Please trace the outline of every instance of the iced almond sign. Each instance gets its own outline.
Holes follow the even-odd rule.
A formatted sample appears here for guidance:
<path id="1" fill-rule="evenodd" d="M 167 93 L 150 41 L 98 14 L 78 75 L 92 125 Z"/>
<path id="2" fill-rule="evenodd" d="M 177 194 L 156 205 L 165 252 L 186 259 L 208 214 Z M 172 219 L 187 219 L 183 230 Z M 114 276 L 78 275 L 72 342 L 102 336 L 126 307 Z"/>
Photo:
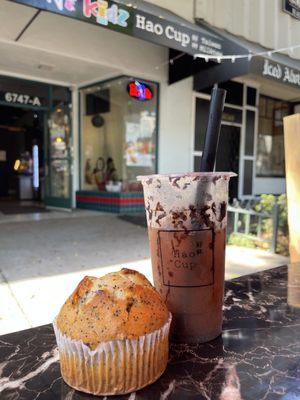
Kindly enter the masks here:
<path id="1" fill-rule="evenodd" d="M 142 176 L 137 178 L 143 183 L 145 205 L 150 243 L 152 266 L 155 286 L 161 294 L 173 316 L 172 331 L 172 340 L 184 343 L 199 343 L 211 340 L 219 335 L 222 329 L 222 311 L 224 283 L 225 248 L 227 219 L 226 214 L 228 198 L 228 187 L 229 179 L 236 174 L 223 172 L 213 173 L 208 172 L 187 174 Z"/>

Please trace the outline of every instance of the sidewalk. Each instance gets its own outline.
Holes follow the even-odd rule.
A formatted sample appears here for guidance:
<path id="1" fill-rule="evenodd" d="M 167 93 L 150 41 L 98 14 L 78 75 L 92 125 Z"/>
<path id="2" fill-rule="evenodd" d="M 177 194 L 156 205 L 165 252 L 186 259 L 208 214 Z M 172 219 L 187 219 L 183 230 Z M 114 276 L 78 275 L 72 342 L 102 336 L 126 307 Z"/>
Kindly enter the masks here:
<path id="1" fill-rule="evenodd" d="M 75 211 L 71 213 L 53 212 L 36 215 L 0 216 L 0 335 L 6 333 L 51 322 L 62 304 L 85 274 L 98 276 L 125 267 L 136 269 L 143 273 L 152 281 L 147 232 L 145 228 L 120 220 L 117 216 L 86 211 Z M 258 250 L 228 246 L 226 260 L 226 280 L 242 275 L 288 263 L 288 258 Z"/>

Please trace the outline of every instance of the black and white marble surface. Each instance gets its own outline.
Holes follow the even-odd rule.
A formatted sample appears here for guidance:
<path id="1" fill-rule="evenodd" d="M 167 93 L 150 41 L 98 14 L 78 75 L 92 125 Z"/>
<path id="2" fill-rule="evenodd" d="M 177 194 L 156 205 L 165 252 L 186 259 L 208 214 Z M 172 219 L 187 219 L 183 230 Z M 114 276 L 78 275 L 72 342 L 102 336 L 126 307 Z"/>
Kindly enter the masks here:
<path id="1" fill-rule="evenodd" d="M 170 358 L 167 370 L 159 380 L 150 386 L 130 395 L 112 397 L 112 399 L 141 400 L 203 400 L 293 400 L 300 399 L 300 271 L 300 265 L 291 265 L 243 277 L 226 283 L 226 289 L 224 311 L 224 327 L 222 336 L 209 343 L 198 345 L 171 345 Z M 63 382 L 60 373 L 58 355 L 52 325 L 47 325 L 0 337 L 0 400 L 7 400 L 72 400 L 92 399 L 96 397 L 75 391 Z"/>

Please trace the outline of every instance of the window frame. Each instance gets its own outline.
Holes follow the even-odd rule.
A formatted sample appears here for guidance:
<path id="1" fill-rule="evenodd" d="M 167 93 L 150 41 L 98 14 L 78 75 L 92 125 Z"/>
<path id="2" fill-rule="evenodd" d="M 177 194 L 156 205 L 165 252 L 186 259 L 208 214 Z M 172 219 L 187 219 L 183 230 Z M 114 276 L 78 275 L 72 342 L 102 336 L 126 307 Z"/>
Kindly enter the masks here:
<path id="1" fill-rule="evenodd" d="M 263 119 L 271 120 L 272 124 L 272 137 L 277 136 L 274 135 L 275 125 L 275 111 L 280 109 L 282 111 L 283 107 L 278 108 L 274 103 L 272 110 L 272 118 L 268 117 L 268 107 L 267 102 L 272 101 L 275 103 L 281 103 L 281 105 L 287 105 L 288 111 L 288 115 L 292 114 L 293 109 L 293 105 L 291 102 L 276 98 L 262 94 L 259 94 L 258 115 L 257 139 L 257 147 L 258 145 L 258 140 L 260 133 L 260 118 L 265 118 Z M 256 178 L 279 179 L 277 178 L 284 179 L 285 177 L 285 170 L 283 170 L 283 174 L 272 174 L 268 173 L 262 174 L 258 173 L 256 165 Z M 265 108 L 263 116 L 261 116 L 261 107 L 260 102 L 262 97 L 265 102 Z M 257 164 L 258 147 L 256 150 L 256 162 Z M 280 120 L 279 118 L 277 121 L 281 121 L 283 127 L 282 115 Z M 284 133 L 282 130 L 282 137 Z"/>

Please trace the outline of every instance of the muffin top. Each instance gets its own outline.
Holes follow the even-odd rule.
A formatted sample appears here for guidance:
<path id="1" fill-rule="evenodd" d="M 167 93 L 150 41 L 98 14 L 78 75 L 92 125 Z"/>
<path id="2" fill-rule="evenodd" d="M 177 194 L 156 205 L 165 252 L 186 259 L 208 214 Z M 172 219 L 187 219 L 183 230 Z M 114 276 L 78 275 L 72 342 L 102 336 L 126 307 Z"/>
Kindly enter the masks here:
<path id="1" fill-rule="evenodd" d="M 62 333 L 74 340 L 81 340 L 93 350 L 101 342 L 122 339 L 133 339 L 159 329 L 167 322 L 169 315 L 168 309 L 158 293 L 145 276 L 134 270 L 124 268 L 120 271 L 98 278 L 86 275 L 62 307 L 56 319 L 57 326 Z"/>

